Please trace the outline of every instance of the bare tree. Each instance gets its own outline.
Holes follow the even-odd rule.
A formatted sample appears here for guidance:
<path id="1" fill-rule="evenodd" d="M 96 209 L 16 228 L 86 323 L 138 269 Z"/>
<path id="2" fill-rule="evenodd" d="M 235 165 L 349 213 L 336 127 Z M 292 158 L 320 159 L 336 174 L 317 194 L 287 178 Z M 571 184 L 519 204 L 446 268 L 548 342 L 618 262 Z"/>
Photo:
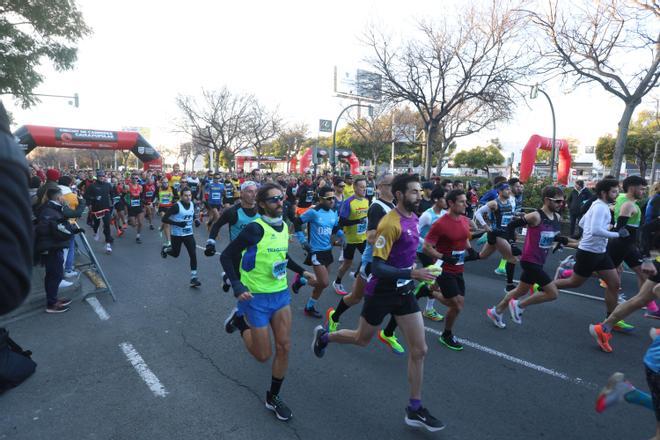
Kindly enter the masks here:
<path id="1" fill-rule="evenodd" d="M 633 3 L 621 0 L 612 0 L 600 2 L 584 1 L 579 4 L 572 3 L 560 11 L 558 0 L 550 0 L 545 11 L 525 11 L 544 35 L 540 48 L 540 56 L 546 61 L 545 72 L 559 72 L 565 80 L 574 81 L 574 87 L 587 83 L 600 84 L 606 91 L 622 100 L 626 104 L 619 123 L 611 171 L 615 177 L 619 177 L 631 117 L 644 96 L 657 86 L 660 75 L 660 33 L 657 28 L 660 15 L 660 4 L 656 1 L 639 0 Z"/>
<path id="2" fill-rule="evenodd" d="M 218 91 L 202 90 L 202 101 L 199 105 L 194 97 L 186 96 L 180 96 L 176 98 L 177 105 L 183 114 L 183 118 L 178 124 L 179 130 L 196 138 L 215 153 L 215 164 L 211 165 L 217 170 L 221 155 L 226 159 L 229 168 L 233 168 L 235 155 L 249 147 L 248 117 L 254 99 L 252 95 L 235 94 L 225 87 Z"/>
<path id="3" fill-rule="evenodd" d="M 436 24 L 425 22 L 418 23 L 419 35 L 407 41 L 399 48 L 394 48 L 388 38 L 372 29 L 367 35 L 367 42 L 374 54 L 370 61 L 373 66 L 383 77 L 383 96 L 396 103 L 409 102 L 417 110 L 424 124 L 425 138 L 422 157 L 424 165 L 424 174 L 429 177 L 431 168 L 431 155 L 435 148 L 438 127 L 441 121 L 459 107 L 467 105 L 480 109 L 479 102 L 506 110 L 508 115 L 514 106 L 516 91 L 513 83 L 528 72 L 532 61 L 522 39 L 521 30 L 523 26 L 520 14 L 494 0 L 487 10 L 479 10 L 474 7 L 467 7 L 458 18 L 452 17 Z"/>
<path id="4" fill-rule="evenodd" d="M 384 105 L 372 106 L 372 111 L 370 115 L 350 120 L 349 125 L 351 131 L 364 147 L 362 153 L 370 158 L 374 167 L 376 167 L 379 159 L 393 140 L 393 110 L 389 105 Z"/>
<path id="5" fill-rule="evenodd" d="M 193 146 L 193 142 L 186 142 L 179 145 L 178 157 L 183 163 L 183 170 L 187 172 L 187 164 L 188 160 L 190 160 L 192 153 Z"/>
<path id="6" fill-rule="evenodd" d="M 247 134 L 254 149 L 257 160 L 257 166 L 259 167 L 263 152 L 264 147 L 266 143 L 274 139 L 281 129 L 282 123 L 277 111 L 271 111 L 267 109 L 259 102 L 254 99 L 248 113 L 247 122 Z"/>

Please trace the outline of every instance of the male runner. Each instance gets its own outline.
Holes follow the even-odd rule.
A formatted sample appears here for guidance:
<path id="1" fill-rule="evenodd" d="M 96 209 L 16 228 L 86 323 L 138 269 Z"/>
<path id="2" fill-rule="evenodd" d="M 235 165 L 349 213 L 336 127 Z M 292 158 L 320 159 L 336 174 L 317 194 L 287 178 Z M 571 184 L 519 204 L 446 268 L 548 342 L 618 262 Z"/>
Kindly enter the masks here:
<path id="1" fill-rule="evenodd" d="M 441 421 L 432 416 L 427 409 L 422 406 L 421 397 L 424 359 L 427 351 L 423 320 L 413 293 L 415 280 L 422 281 L 434 280 L 434 276 L 428 268 L 414 269 L 415 259 L 419 236 L 417 226 L 418 221 L 415 211 L 420 199 L 421 187 L 417 177 L 409 175 L 399 175 L 392 181 L 392 189 L 397 201 L 396 208 L 390 211 L 378 225 L 373 253 L 372 275 L 367 284 L 365 300 L 357 330 L 344 329 L 330 333 L 322 326 L 317 326 L 314 331 L 313 350 L 317 357 L 323 357 L 327 346 L 330 342 L 366 346 L 377 332 L 382 321 L 389 313 L 394 315 L 405 336 L 409 348 L 408 367 L 408 378 L 410 386 L 410 397 L 409 404 L 406 408 L 405 423 L 410 426 L 422 427 L 432 432 L 442 430 L 444 426 Z"/>
<path id="2" fill-rule="evenodd" d="M 169 182 L 165 176 L 161 180 L 160 186 L 157 193 L 158 211 L 158 215 L 162 218 L 170 208 L 174 205 L 174 201 L 178 194 L 169 186 Z M 163 241 L 161 252 L 161 257 L 166 258 L 166 248 L 171 247 L 170 225 L 163 222 L 160 227 L 161 233 L 162 231 Z"/>
<path id="3" fill-rule="evenodd" d="M 342 237 L 344 232 L 339 229 L 338 215 L 333 209 L 335 195 L 332 187 L 325 186 L 319 189 L 318 194 L 319 203 L 299 216 L 295 218 L 294 225 L 296 237 L 307 254 L 305 264 L 313 266 L 317 281 L 313 288 L 312 293 L 304 309 L 304 313 L 308 316 L 321 319 L 322 314 L 317 311 L 315 306 L 323 291 L 329 284 L 329 272 L 328 267 L 333 263 L 332 246 L 332 235 L 337 233 L 337 237 Z M 292 286 L 293 293 L 297 293 L 301 286 L 300 279 L 297 275 Z M 304 224 L 309 224 L 309 243 L 302 230 Z"/>
<path id="4" fill-rule="evenodd" d="M 347 199 L 354 195 L 355 191 L 354 184 L 355 183 L 353 177 L 350 173 L 347 173 L 344 177 L 345 186 L 344 191 L 344 197 Z M 365 192 L 366 194 L 366 190 L 365 188 Z"/>
<path id="5" fill-rule="evenodd" d="M 356 250 L 359 250 L 361 254 L 364 254 L 368 221 L 367 216 L 369 205 L 369 201 L 365 198 L 366 188 L 366 180 L 362 175 L 355 179 L 354 187 L 354 194 L 346 199 L 342 204 L 341 210 L 339 212 L 339 225 L 344 228 L 345 241 L 346 243 L 343 250 L 343 260 L 341 265 L 338 270 L 336 280 L 332 283 L 336 293 L 343 296 L 348 294 L 342 283 L 342 277 L 351 267 Z"/>
<path id="6" fill-rule="evenodd" d="M 140 232 L 141 232 L 144 216 L 143 206 L 144 202 L 143 195 L 143 187 L 138 182 L 138 176 L 134 174 L 131 179 L 132 181 L 128 186 L 128 195 L 129 199 L 128 204 L 128 214 L 129 222 L 132 222 L 136 229 L 136 243 L 141 244 Z"/>
<path id="7" fill-rule="evenodd" d="M 235 188 L 234 184 L 228 175 L 226 175 L 224 183 L 224 187 L 223 204 L 225 208 L 228 208 L 235 204 L 236 199 Z"/>
<path id="8" fill-rule="evenodd" d="M 367 172 L 366 187 L 366 193 L 365 193 L 370 206 L 372 202 L 375 195 L 376 190 L 377 186 L 374 175 L 374 173 L 371 169 Z"/>
<path id="9" fill-rule="evenodd" d="M 190 287 L 197 287 L 202 286 L 197 277 L 197 269 L 196 246 L 193 230 L 193 221 L 198 222 L 195 218 L 195 210 L 192 201 L 192 194 L 189 188 L 183 187 L 180 194 L 180 200 L 169 208 L 163 217 L 162 222 L 171 226 L 171 245 L 164 249 L 164 258 L 168 255 L 177 258 L 180 253 L 182 244 L 186 247 L 190 260 L 191 276 Z"/>
<path id="10" fill-rule="evenodd" d="M 143 196 L 145 211 L 145 216 L 149 224 L 149 229 L 154 231 L 153 221 L 152 219 L 154 215 L 154 202 L 156 194 L 156 185 L 153 179 L 149 173 L 143 187 Z"/>
<path id="11" fill-rule="evenodd" d="M 207 227 L 209 231 L 214 223 L 219 219 L 222 208 L 222 200 L 225 189 L 225 187 L 223 183 L 221 174 L 216 172 L 212 181 L 208 183 L 205 190 L 208 195 L 207 201 L 209 218 L 207 222 Z"/>
<path id="12" fill-rule="evenodd" d="M 291 314 L 290 304 L 291 296 L 287 286 L 287 268 L 314 282 L 314 275 L 306 271 L 290 258 L 288 252 L 289 235 L 287 226 L 283 221 L 283 192 L 279 185 L 268 183 L 261 186 L 257 193 L 256 200 L 261 217 L 248 224 L 221 254 L 220 260 L 224 270 L 229 276 L 238 305 L 225 322 L 226 332 L 231 333 L 238 329 L 248 352 L 262 363 L 270 359 L 272 351 L 268 328 L 270 324 L 275 342 L 275 354 L 272 366 L 272 377 L 270 390 L 266 394 L 265 407 L 274 412 L 277 418 L 284 421 L 291 419 L 293 414 L 279 395 L 288 365 L 288 356 L 290 348 Z M 234 261 L 240 261 L 240 269 L 237 273 Z"/>
<path id="13" fill-rule="evenodd" d="M 517 227 L 528 227 L 520 262 L 522 271 L 520 282 L 516 288 L 508 292 L 497 305 L 487 310 L 487 315 L 496 327 L 506 328 L 503 317 L 504 310 L 508 307 L 513 321 L 518 324 L 522 323 L 521 314 L 528 306 L 557 299 L 558 292 L 551 277 L 542 269 L 549 251 L 555 242 L 577 248 L 577 241 L 559 235 L 561 227 L 559 214 L 564 202 L 564 195 L 560 188 L 552 186 L 547 186 L 542 190 L 543 208 L 512 220 L 507 227 L 509 233 L 514 234 Z M 520 301 L 517 299 L 528 293 L 536 283 L 541 287 L 540 291 Z"/>
<path id="14" fill-rule="evenodd" d="M 110 229 L 110 221 L 113 209 L 111 194 L 112 190 L 111 186 L 106 180 L 106 173 L 102 170 L 98 170 L 96 174 L 97 178 L 85 191 L 85 198 L 90 211 L 93 216 L 93 229 L 95 234 L 98 235 L 101 218 L 103 222 L 103 233 L 105 237 L 106 247 L 106 253 L 111 254 L 113 239 Z"/>
<path id="15" fill-rule="evenodd" d="M 518 216 L 524 215 L 522 209 L 523 188 L 522 184 L 519 179 L 514 177 L 509 179 L 507 183 L 510 187 L 510 195 L 509 199 L 513 205 L 513 212 Z M 506 275 L 506 267 L 507 259 L 502 258 L 498 266 L 494 272 L 499 275 Z M 515 241 L 515 233 L 511 239 L 513 241 Z"/>

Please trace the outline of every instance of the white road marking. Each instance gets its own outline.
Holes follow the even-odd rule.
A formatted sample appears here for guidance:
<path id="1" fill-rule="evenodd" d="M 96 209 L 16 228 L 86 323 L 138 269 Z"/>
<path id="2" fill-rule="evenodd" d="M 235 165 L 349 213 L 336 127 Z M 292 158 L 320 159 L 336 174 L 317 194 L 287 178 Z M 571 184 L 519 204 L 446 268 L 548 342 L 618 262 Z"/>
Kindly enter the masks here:
<path id="1" fill-rule="evenodd" d="M 604 301 L 604 298 L 572 291 L 560 289 L 558 289 L 559 291 L 560 292 L 572 295 L 586 298 L 600 301 Z M 514 282 L 519 283 L 520 283 L 520 280 L 515 280 L 514 278 Z"/>
<path id="2" fill-rule="evenodd" d="M 564 373 L 518 358 L 496 350 L 468 340 L 461 338 L 456 338 L 460 343 L 466 346 L 500 358 L 525 367 L 560 379 L 572 383 L 585 386 L 591 389 L 597 389 L 598 386 L 585 381 L 580 378 L 574 378 Z M 431 328 L 425 327 L 426 331 L 440 336 L 443 333 Z"/>
<path id="3" fill-rule="evenodd" d="M 149 368 L 143 359 L 130 343 L 124 342 L 119 345 L 129 361 L 135 369 L 140 377 L 141 377 L 154 394 L 159 397 L 165 397 L 168 393 L 165 388 L 153 372 Z"/>
<path id="4" fill-rule="evenodd" d="M 87 299 L 86 297 L 86 302 L 91 306 L 96 313 L 100 319 L 104 321 L 109 319 L 111 317 L 110 316 L 106 311 L 97 298 L 93 297 L 88 297 Z"/>

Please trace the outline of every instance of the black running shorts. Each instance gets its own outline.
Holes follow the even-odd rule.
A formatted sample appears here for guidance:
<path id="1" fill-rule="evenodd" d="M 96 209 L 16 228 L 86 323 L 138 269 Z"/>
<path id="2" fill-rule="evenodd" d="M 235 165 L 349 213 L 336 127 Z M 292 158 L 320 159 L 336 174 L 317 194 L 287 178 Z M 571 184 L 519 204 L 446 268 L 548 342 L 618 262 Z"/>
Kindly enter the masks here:
<path id="1" fill-rule="evenodd" d="M 507 240 L 509 239 L 509 237 L 506 231 L 500 230 L 493 230 L 488 232 L 487 233 L 487 243 L 491 245 L 495 245 L 497 237 Z"/>
<path id="2" fill-rule="evenodd" d="M 142 206 L 138 206 L 136 207 L 129 206 L 128 209 L 128 216 L 131 217 L 135 217 L 142 213 L 144 211 L 143 210 Z"/>
<path id="3" fill-rule="evenodd" d="M 647 382 L 650 392 L 652 399 L 657 422 L 660 422 L 660 374 L 655 372 L 646 366 L 645 365 Z"/>
<path id="4" fill-rule="evenodd" d="M 417 252 L 417 256 L 422 266 L 425 267 L 429 266 L 434 264 L 434 259 L 431 257 L 421 252 Z"/>
<path id="5" fill-rule="evenodd" d="M 326 250 L 322 251 L 318 251 L 308 254 L 305 260 L 304 264 L 310 266 L 328 266 L 333 263 L 334 259 L 331 250 Z"/>
<path id="6" fill-rule="evenodd" d="M 371 326 L 379 326 L 387 315 L 391 314 L 395 316 L 401 316 L 420 312 L 416 299 L 413 294 L 403 295 L 397 295 L 393 293 L 379 293 L 371 296 L 365 296 L 361 315 Z"/>
<path id="7" fill-rule="evenodd" d="M 465 284 L 462 273 L 456 274 L 443 272 L 442 274 L 437 277 L 436 282 L 440 289 L 443 296 L 448 299 L 458 296 L 465 296 Z"/>
<path id="8" fill-rule="evenodd" d="M 623 263 L 624 261 L 629 268 L 634 268 L 640 266 L 643 261 L 639 248 L 633 243 L 626 243 L 621 240 L 615 239 L 608 242 L 607 252 L 612 260 L 612 261 L 616 268 Z"/>
<path id="9" fill-rule="evenodd" d="M 659 261 L 653 260 L 654 265 L 657 272 L 655 276 L 649 277 L 649 280 L 656 283 L 660 283 L 660 263 L 658 262 Z"/>
<path id="10" fill-rule="evenodd" d="M 616 267 L 612 261 L 612 260 L 607 252 L 600 254 L 578 249 L 575 256 L 576 263 L 573 269 L 574 273 L 582 277 L 588 278 L 595 272 L 605 270 L 610 270 Z"/>
<path id="11" fill-rule="evenodd" d="M 538 264 L 533 263 L 524 261 L 520 261 L 520 265 L 522 269 L 522 273 L 520 279 L 523 283 L 531 285 L 537 284 L 542 287 L 552 282 L 551 277 L 543 270 L 543 266 Z"/>
<path id="12" fill-rule="evenodd" d="M 366 241 L 359 243 L 347 243 L 343 250 L 343 256 L 344 260 L 353 260 L 355 252 L 355 250 L 359 250 L 360 254 L 363 254 L 365 249 Z"/>

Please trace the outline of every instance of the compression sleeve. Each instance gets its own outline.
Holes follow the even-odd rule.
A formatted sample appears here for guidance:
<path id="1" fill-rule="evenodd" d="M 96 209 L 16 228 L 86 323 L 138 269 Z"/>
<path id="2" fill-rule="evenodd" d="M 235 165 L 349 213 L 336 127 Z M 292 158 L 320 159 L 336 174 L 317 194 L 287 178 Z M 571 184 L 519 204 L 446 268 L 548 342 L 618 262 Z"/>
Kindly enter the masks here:
<path id="1" fill-rule="evenodd" d="M 645 223 L 641 230 L 642 235 L 641 246 L 641 250 L 642 256 L 646 258 L 650 256 L 650 251 L 653 246 L 654 248 L 654 237 L 660 230 L 660 218 L 657 218 L 648 223 Z"/>
<path id="2" fill-rule="evenodd" d="M 385 260 L 378 257 L 374 257 L 372 264 L 372 272 L 377 278 L 382 279 L 411 279 L 411 269 L 399 269 L 386 263 Z"/>
<path id="3" fill-rule="evenodd" d="M 617 222 L 615 228 L 617 231 L 626 226 L 630 218 L 631 217 L 623 216 L 619 216 L 617 220 Z"/>
<path id="4" fill-rule="evenodd" d="M 235 240 L 231 241 L 227 247 L 221 254 L 220 261 L 224 271 L 229 279 L 236 297 L 249 290 L 240 282 L 240 273 L 237 272 L 238 265 L 234 265 L 233 261 L 240 261 L 242 257 L 242 252 L 249 247 L 257 244 L 262 239 L 264 232 L 263 228 L 259 223 L 251 222 L 239 234 Z"/>
<path id="5" fill-rule="evenodd" d="M 304 268 L 290 258 L 289 254 L 287 252 L 287 268 L 292 271 L 302 276 L 304 271 Z"/>
<path id="6" fill-rule="evenodd" d="M 528 223 L 524 215 L 521 217 L 516 217 L 511 220 L 507 226 L 507 233 L 512 236 L 517 228 L 526 226 Z"/>
<path id="7" fill-rule="evenodd" d="M 178 203 L 176 203 L 171 206 L 166 212 L 162 219 L 162 223 L 173 224 L 175 223 L 170 219 L 171 216 L 179 213 L 179 207 Z"/>
<path id="8" fill-rule="evenodd" d="M 477 210 L 474 216 L 474 217 L 480 225 L 481 226 L 486 226 L 487 224 L 483 217 L 483 214 L 490 214 L 491 210 L 487 203 Z"/>

